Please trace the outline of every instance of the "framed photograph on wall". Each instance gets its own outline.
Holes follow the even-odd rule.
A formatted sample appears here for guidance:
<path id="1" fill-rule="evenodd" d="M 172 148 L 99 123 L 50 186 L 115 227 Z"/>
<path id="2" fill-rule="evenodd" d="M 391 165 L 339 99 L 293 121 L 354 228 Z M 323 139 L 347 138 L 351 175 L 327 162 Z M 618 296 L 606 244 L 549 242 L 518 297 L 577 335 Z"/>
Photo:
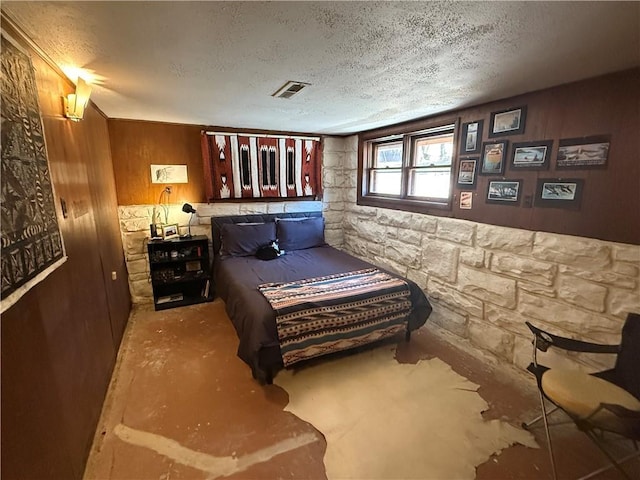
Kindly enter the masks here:
<path id="1" fill-rule="evenodd" d="M 487 194 L 487 203 L 492 203 L 510 205 L 517 205 L 520 200 L 520 193 L 522 182 L 521 180 L 503 180 L 499 181 L 490 181 L 489 184 Z"/>
<path id="2" fill-rule="evenodd" d="M 460 193 L 460 197 L 459 208 L 462 209 L 472 209 L 473 197 L 473 192 L 467 191 L 463 191 L 461 192 Z"/>
<path id="3" fill-rule="evenodd" d="M 548 169 L 549 165 L 549 158 L 552 150 L 553 140 L 541 140 L 541 141 L 514 143 L 512 152 L 511 163 L 512 168 L 524 170 L 535 170 Z"/>
<path id="4" fill-rule="evenodd" d="M 575 210 L 579 209 L 581 200 L 584 183 L 584 179 L 565 179 L 543 178 L 537 180 L 535 203 L 535 207 L 548 207 L 574 209 Z"/>
<path id="5" fill-rule="evenodd" d="M 487 137 L 492 138 L 508 135 L 524 134 L 526 115 L 526 106 L 522 106 L 515 108 L 491 113 L 489 133 Z"/>
<path id="6" fill-rule="evenodd" d="M 468 159 L 460 159 L 459 163 L 457 183 L 458 186 L 469 188 L 474 188 L 476 184 L 476 171 L 478 160 L 478 158 L 470 158 Z"/>
<path id="7" fill-rule="evenodd" d="M 556 164 L 556 168 L 565 168 L 569 169 L 573 168 L 606 167 L 610 145 L 609 136 L 595 136 L 576 139 L 566 139 L 560 140 L 559 145 Z"/>
<path id="8" fill-rule="evenodd" d="M 467 123 L 463 123 L 462 128 L 460 155 L 471 155 L 480 153 L 482 138 L 483 126 L 484 120 L 478 120 Z"/>
<path id="9" fill-rule="evenodd" d="M 492 175 L 501 174 L 504 172 L 506 151 L 509 141 L 503 140 L 501 141 L 495 141 L 483 143 L 481 163 L 480 174 L 487 175 Z"/>

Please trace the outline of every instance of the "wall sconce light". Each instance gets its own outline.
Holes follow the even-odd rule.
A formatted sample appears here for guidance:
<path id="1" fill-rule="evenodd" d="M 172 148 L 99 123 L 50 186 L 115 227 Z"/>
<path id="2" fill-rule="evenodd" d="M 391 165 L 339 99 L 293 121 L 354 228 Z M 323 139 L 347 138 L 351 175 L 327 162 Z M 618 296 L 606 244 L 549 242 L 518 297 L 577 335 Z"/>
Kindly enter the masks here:
<path id="1" fill-rule="evenodd" d="M 185 238 L 190 238 L 192 237 L 190 228 L 192 219 L 194 213 L 195 215 L 196 211 L 193 207 L 193 206 L 188 203 L 184 203 L 182 207 L 182 211 L 186 213 L 190 213 L 191 215 L 188 224 L 188 233 Z"/>
<path id="2" fill-rule="evenodd" d="M 85 109 L 88 103 L 91 92 L 91 86 L 84 81 L 81 77 L 78 77 L 75 94 L 69 94 L 64 98 L 65 116 L 72 121 L 78 121 L 82 119 L 84 114 Z"/>

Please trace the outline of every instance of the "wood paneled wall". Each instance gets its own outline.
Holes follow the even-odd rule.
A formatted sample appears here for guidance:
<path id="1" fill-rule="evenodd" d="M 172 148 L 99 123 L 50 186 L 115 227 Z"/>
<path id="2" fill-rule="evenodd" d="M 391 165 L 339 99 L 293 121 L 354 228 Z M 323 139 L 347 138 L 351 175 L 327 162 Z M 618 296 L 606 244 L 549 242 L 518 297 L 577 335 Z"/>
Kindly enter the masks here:
<path id="1" fill-rule="evenodd" d="M 475 189 L 457 187 L 455 178 L 452 210 L 426 210 L 422 207 L 415 207 L 417 211 L 496 225 L 580 236 L 640 245 L 640 145 L 637 138 L 640 127 L 640 69 L 629 70 L 535 92 L 412 122 L 365 132 L 360 140 L 380 137 L 401 131 L 415 131 L 437 122 L 439 118 L 451 120 L 452 115 L 458 116 L 460 124 L 484 119 L 482 142 L 488 141 L 491 112 L 497 112 L 525 105 L 528 109 L 524 134 L 498 137 L 509 141 L 504 175 L 478 176 Z M 555 169 L 559 140 L 598 135 L 610 135 L 610 149 L 606 168 Z M 538 178 L 584 179 L 584 187 L 581 204 L 578 210 L 532 206 Z M 518 171 L 509 165 L 514 143 L 553 139 L 549 170 Z M 519 206 L 500 205 L 485 203 L 489 181 L 504 179 L 523 180 Z M 469 210 L 459 208 L 460 191 L 473 191 L 473 208 Z M 456 177 L 459 157 L 455 157 L 455 173 Z"/>
<path id="2" fill-rule="evenodd" d="M 501 178 L 493 176 L 479 176 L 472 210 L 459 210 L 459 196 L 454 206 L 455 217 L 499 225 L 514 226 L 531 230 L 574 235 L 628 243 L 640 244 L 640 222 L 637 217 L 640 210 L 640 153 L 638 139 L 640 128 L 640 68 L 532 93 L 466 111 L 461 116 L 461 121 L 466 122 L 481 118 L 485 119 L 484 141 L 488 140 L 489 112 L 521 105 L 528 105 L 525 133 L 521 135 L 504 137 L 510 141 L 504 178 L 523 179 L 522 200 L 529 196 L 534 199 L 537 178 L 575 178 L 584 180 L 584 190 L 579 210 L 555 208 L 527 207 L 523 201 L 515 208 L 485 203 L 488 181 Z M 606 168 L 555 169 L 559 140 L 594 135 L 610 135 L 610 150 Z M 517 171 L 509 166 L 513 142 L 552 139 L 554 143 L 551 154 L 549 170 Z M 465 189 L 456 188 L 456 194 Z"/>
<path id="3" fill-rule="evenodd" d="M 151 183 L 150 164 L 187 165 L 188 184 L 170 184 L 173 189 L 168 203 L 197 203 L 206 202 L 205 193 L 202 156 L 200 144 L 200 133 L 203 126 L 116 119 L 108 120 L 112 154 L 117 190 L 118 205 L 159 204 L 159 197 L 166 185 Z"/>
<path id="4" fill-rule="evenodd" d="M 85 113 L 85 119 L 76 124 L 62 117 L 62 97 L 74 88 L 60 73 L 41 58 L 3 16 L 1 25 L 30 52 L 34 66 L 58 217 L 68 260 L 1 316 L 2 411 L 2 477 L 9 479 L 59 478 L 81 479 L 131 306 L 118 219 L 115 187 L 106 118 L 91 104 Z M 60 208 L 60 198 L 64 198 L 68 207 L 68 218 L 63 218 Z M 118 280 L 110 279 L 114 271 Z"/>

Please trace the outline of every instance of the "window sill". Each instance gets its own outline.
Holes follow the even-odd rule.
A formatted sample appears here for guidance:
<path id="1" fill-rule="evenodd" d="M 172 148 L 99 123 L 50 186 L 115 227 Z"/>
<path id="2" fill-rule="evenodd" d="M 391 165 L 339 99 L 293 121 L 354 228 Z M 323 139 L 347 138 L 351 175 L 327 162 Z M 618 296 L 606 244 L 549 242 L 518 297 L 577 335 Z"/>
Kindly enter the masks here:
<path id="1" fill-rule="evenodd" d="M 448 201 L 437 202 L 437 201 L 415 200 L 376 196 L 371 195 L 361 196 L 359 194 L 357 201 L 358 205 L 407 211 L 418 213 L 429 213 L 430 210 L 435 210 L 441 212 L 444 210 L 451 210 L 451 203 Z"/>

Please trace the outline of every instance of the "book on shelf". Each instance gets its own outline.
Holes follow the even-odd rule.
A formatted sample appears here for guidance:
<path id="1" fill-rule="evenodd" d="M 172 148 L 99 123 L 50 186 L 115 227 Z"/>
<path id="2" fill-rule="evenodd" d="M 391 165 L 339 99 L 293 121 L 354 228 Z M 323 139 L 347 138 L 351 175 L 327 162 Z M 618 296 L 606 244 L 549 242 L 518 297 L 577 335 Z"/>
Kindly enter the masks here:
<path id="1" fill-rule="evenodd" d="M 157 304 L 161 304 L 183 300 L 183 294 L 179 293 L 178 294 L 174 294 L 166 296 L 158 297 L 157 301 L 156 302 Z"/>
<path id="2" fill-rule="evenodd" d="M 202 296 L 205 298 L 208 298 L 209 296 L 210 284 L 210 280 L 207 280 L 203 290 L 202 292 Z"/>

